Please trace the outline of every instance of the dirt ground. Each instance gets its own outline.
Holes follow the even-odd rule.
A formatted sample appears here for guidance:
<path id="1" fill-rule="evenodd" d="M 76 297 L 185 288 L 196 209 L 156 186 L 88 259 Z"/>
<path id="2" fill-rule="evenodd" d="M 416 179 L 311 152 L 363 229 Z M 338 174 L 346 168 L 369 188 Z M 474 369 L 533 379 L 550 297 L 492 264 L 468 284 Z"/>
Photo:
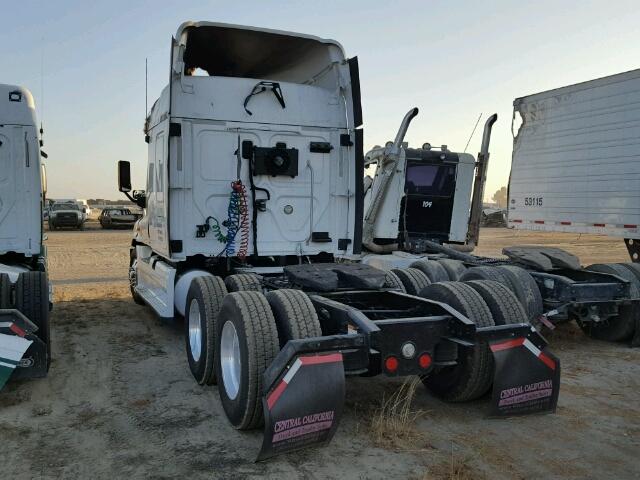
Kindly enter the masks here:
<path id="1" fill-rule="evenodd" d="M 253 462 L 261 443 L 261 433 L 236 432 L 226 421 L 215 387 L 199 387 L 191 378 L 186 360 L 181 322 L 160 322 L 148 308 L 135 305 L 129 296 L 126 279 L 129 232 L 91 229 L 81 232 L 49 232 L 50 275 L 54 284 L 55 306 L 52 315 L 53 361 L 49 378 L 11 383 L 0 393 L 0 443 L 3 447 L 0 479 L 45 478 L 274 478 L 439 479 L 640 478 L 640 350 L 587 339 L 573 324 L 562 325 L 551 336 L 553 352 L 562 360 L 563 375 L 558 412 L 552 415 L 496 420 L 486 419 L 488 400 L 458 405 L 443 404 L 419 385 L 411 408 L 417 416 L 400 436 L 377 436 L 371 422 L 382 402 L 400 386 L 399 380 L 384 378 L 350 378 L 347 382 L 346 408 L 336 436 L 328 447 L 288 455 L 259 464 Z M 478 254 L 497 255 L 503 246 L 519 244 L 557 245 L 579 255 L 583 263 L 627 261 L 623 241 L 593 236 L 515 232 L 505 229 L 484 229 Z"/>

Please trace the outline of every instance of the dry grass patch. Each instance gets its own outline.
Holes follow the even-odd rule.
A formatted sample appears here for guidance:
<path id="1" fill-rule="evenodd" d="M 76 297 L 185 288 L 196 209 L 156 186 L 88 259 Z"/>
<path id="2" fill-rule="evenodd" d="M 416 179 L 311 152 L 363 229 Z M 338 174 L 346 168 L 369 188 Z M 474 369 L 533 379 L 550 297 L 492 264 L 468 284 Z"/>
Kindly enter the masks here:
<path id="1" fill-rule="evenodd" d="M 469 456 L 462 456 L 454 453 L 453 443 L 451 449 L 451 454 L 449 459 L 430 466 L 423 476 L 422 480 L 483 480 L 487 478 L 486 475 L 481 472 L 476 468 L 471 465 Z"/>
<path id="2" fill-rule="evenodd" d="M 422 384 L 419 377 L 408 377 L 394 393 L 388 397 L 383 397 L 381 405 L 375 412 L 371 421 L 370 428 L 374 441 L 379 446 L 404 449 L 409 448 L 416 449 L 416 441 L 421 439 L 422 435 L 416 428 L 415 423 L 425 412 L 412 410 L 412 404 L 418 384 Z"/>

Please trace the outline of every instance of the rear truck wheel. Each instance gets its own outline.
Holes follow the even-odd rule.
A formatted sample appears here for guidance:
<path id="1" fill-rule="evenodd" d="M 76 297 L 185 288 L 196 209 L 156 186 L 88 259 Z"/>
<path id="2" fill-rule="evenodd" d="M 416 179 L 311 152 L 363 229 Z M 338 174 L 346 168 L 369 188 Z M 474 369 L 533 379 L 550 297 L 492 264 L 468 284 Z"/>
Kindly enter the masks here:
<path id="1" fill-rule="evenodd" d="M 401 280 L 395 272 L 391 271 L 387 271 L 385 275 L 385 283 L 383 287 L 396 289 L 403 293 L 407 293 L 405 288 Z"/>
<path id="2" fill-rule="evenodd" d="M 460 277 L 459 281 L 464 282 L 474 280 L 489 280 L 509 286 L 511 288 L 510 282 L 503 272 L 492 266 L 479 266 L 477 267 L 472 267 L 466 270 Z"/>
<path id="3" fill-rule="evenodd" d="M 462 402 L 472 400 L 480 397 L 488 391 L 492 384 L 494 371 L 494 360 L 488 344 L 484 342 L 478 342 L 472 347 L 458 346 L 457 365 L 441 367 L 432 374 L 422 378 L 423 382 L 428 389 L 444 400 L 451 402 Z M 495 326 L 491 312 L 481 295 L 470 286 L 459 282 L 444 282 L 426 286 L 420 293 L 421 297 L 445 303 L 449 305 L 467 317 L 479 327 Z"/>
<path id="4" fill-rule="evenodd" d="M 50 221 L 48 221 L 48 224 L 49 230 L 56 230 L 56 226 L 55 226 L 54 222 Z"/>
<path id="5" fill-rule="evenodd" d="M 439 282 L 453 280 L 449 278 L 449 277 L 447 272 L 443 266 L 437 262 L 433 261 L 425 260 L 420 260 L 412 263 L 409 267 L 417 269 L 424 273 L 430 281 L 431 283 L 435 283 Z"/>
<path id="6" fill-rule="evenodd" d="M 247 291 L 262 291 L 262 286 L 261 277 L 255 274 L 235 274 L 227 277 L 226 276 L 225 283 L 228 292 Z"/>
<path id="7" fill-rule="evenodd" d="M 137 256 L 135 247 L 130 248 L 130 265 L 128 274 L 130 287 L 130 291 L 133 299 L 135 303 L 141 305 L 145 305 L 146 303 L 142 297 L 138 294 L 136 290 L 137 284 Z"/>
<path id="8" fill-rule="evenodd" d="M 507 287 L 497 282 L 486 280 L 476 280 L 464 282 L 474 289 L 483 299 L 489 308 L 495 325 L 504 325 L 522 323 L 528 323 L 527 315 L 523 307 L 513 292 Z"/>
<path id="9" fill-rule="evenodd" d="M 640 281 L 640 264 L 634 263 L 621 263 L 617 265 L 619 265 L 627 269 L 633 273 L 638 281 L 639 283 Z"/>
<path id="10" fill-rule="evenodd" d="M 458 281 L 462 275 L 466 272 L 467 269 L 462 261 L 458 260 L 450 259 L 437 259 L 436 262 L 443 266 L 448 275 L 450 281 Z"/>
<path id="11" fill-rule="evenodd" d="M 524 308 L 530 323 L 536 328 L 540 326 L 540 317 L 543 313 L 544 309 L 542 296 L 536 282 L 529 272 L 523 268 L 516 266 L 506 265 L 495 267 L 506 277 L 509 282 L 505 285 L 510 287 Z"/>
<path id="12" fill-rule="evenodd" d="M 196 277 L 191 283 L 187 296 L 185 312 L 185 336 L 187 356 L 190 369 L 196 381 L 201 385 L 212 385 L 216 383 L 215 368 L 215 350 L 217 342 L 217 327 L 218 317 L 223 300 L 227 292 L 225 285 L 221 278 L 212 276 Z"/>
<path id="13" fill-rule="evenodd" d="M 411 295 L 417 295 L 420 291 L 431 283 L 428 277 L 420 270 L 413 268 L 406 268 L 402 269 L 395 269 L 391 270 L 401 281 L 407 293 Z"/>
<path id="14" fill-rule="evenodd" d="M 619 305 L 618 315 L 600 322 L 584 322 L 577 319 L 578 325 L 586 334 L 592 338 L 605 341 L 614 342 L 624 341 L 630 339 L 634 334 L 635 330 L 636 320 L 640 312 L 636 305 Z M 640 295 L 640 282 L 633 271 L 625 265 L 615 264 L 594 264 L 585 268 L 591 271 L 616 275 L 630 282 L 630 294 L 632 298 L 638 298 Z"/>
<path id="15" fill-rule="evenodd" d="M 46 369 L 48 372 L 51 361 L 51 347 L 49 313 L 49 289 L 47 276 L 45 272 L 34 271 L 20 273 L 15 286 L 15 308 L 25 315 L 29 320 L 35 324 L 38 328 L 35 334 L 46 346 Z"/>
<path id="16" fill-rule="evenodd" d="M 8 275 L 3 272 L 0 276 L 0 309 L 7 309 L 11 308 L 11 283 L 10 279 Z"/>
<path id="17" fill-rule="evenodd" d="M 287 289 L 269 291 L 265 296 L 272 310 L 275 320 L 281 349 L 290 340 L 323 336 L 318 317 L 314 307 L 308 296 L 303 292 L 299 290 Z"/>
<path id="18" fill-rule="evenodd" d="M 216 364 L 216 373 L 219 383 L 218 389 L 223 407 L 229 421 L 236 429 L 245 430 L 256 428 L 262 425 L 263 419 L 262 397 L 263 393 L 263 374 L 279 352 L 279 338 L 275 320 L 267 299 L 261 292 L 251 291 L 241 291 L 228 294 L 223 301 L 218 324 L 218 353 Z"/>

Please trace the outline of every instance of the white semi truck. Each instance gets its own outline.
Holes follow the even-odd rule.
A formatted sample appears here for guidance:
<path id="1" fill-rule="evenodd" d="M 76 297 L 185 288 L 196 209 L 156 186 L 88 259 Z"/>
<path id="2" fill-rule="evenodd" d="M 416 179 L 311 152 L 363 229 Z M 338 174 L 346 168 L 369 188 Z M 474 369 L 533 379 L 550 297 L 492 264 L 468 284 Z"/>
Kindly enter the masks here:
<path id="1" fill-rule="evenodd" d="M 337 429 L 345 393 L 345 375 L 420 375 L 428 389 L 449 402 L 477 399 L 493 388 L 492 413 L 499 416 L 554 410 L 557 402 L 560 362 L 547 350 L 545 340 L 527 323 L 527 316 L 512 293 L 481 281 L 471 285 L 453 281 L 431 284 L 425 274 L 413 268 L 396 269 L 415 288 L 409 296 L 389 273 L 361 262 L 365 200 L 359 77 L 357 58 L 347 58 L 339 43 L 303 34 L 208 22 L 189 22 L 181 25 L 171 43 L 169 83 L 153 106 L 144 128 L 148 151 L 146 190 L 132 191 L 129 162 L 119 161 L 119 190 L 145 210 L 133 231 L 129 277 L 134 301 L 150 305 L 161 318 L 184 317 L 184 332 L 188 363 L 195 380 L 202 385 L 217 383 L 222 405 L 231 425 L 241 430 L 266 425 L 261 458 L 329 441 Z M 399 153 L 405 135 L 401 130 L 390 150 Z M 449 240 L 461 240 L 456 229 Z M 193 76 L 195 68 L 209 75 Z"/>
<path id="2" fill-rule="evenodd" d="M 46 176 L 41 156 L 47 156 L 41 150 L 41 140 L 36 121 L 34 101 L 30 92 L 22 87 L 0 84 L 0 389 L 9 378 L 40 377 L 46 375 L 50 364 L 49 312 L 51 299 L 47 275 L 46 248 L 43 242 L 42 212 L 45 203 L 46 187 Z"/>
<path id="3" fill-rule="evenodd" d="M 640 346 L 640 265 L 636 263 L 596 264 L 583 268 L 578 258 L 557 248 L 530 246 L 509 247 L 502 251 L 508 258 L 484 258 L 468 254 L 478 244 L 483 192 L 488 163 L 491 128 L 498 116 L 493 114 L 486 122 L 478 162 L 470 155 L 451 152 L 445 148 L 434 151 L 428 143 L 419 148 L 409 148 L 406 144 L 397 150 L 391 142 L 386 148 L 375 148 L 365 156 L 376 168 L 375 176 L 369 180 L 364 221 L 364 248 L 372 253 L 363 256 L 363 262 L 383 270 L 409 293 L 417 293 L 425 281 L 415 283 L 416 271 L 409 275 L 397 267 L 419 270 L 432 282 L 451 280 L 470 281 L 481 280 L 497 282 L 508 287 L 524 307 L 530 322 L 538 328 L 554 328 L 554 323 L 574 319 L 587 335 L 606 341 L 630 341 L 633 346 Z M 529 115 L 516 140 L 511 185 L 510 214 L 532 218 L 550 218 L 559 212 L 558 198 L 579 197 L 587 201 L 585 186 L 561 193 L 550 176 L 546 153 L 540 153 L 541 157 L 528 152 L 540 152 L 541 144 L 554 142 L 575 134 L 553 132 L 538 125 L 558 103 L 551 100 L 549 108 L 542 108 L 543 98 L 551 98 L 551 94 L 540 94 L 531 99 L 516 99 L 517 108 Z M 617 190 L 606 178 L 602 183 L 614 201 L 605 209 L 581 209 L 581 215 L 604 215 L 617 209 L 619 215 L 637 215 L 628 208 L 636 199 L 629 186 L 635 181 L 632 172 L 624 180 L 618 170 L 618 149 L 612 153 L 612 175 L 619 179 Z M 555 173 L 562 172 L 565 180 L 591 177 L 591 164 L 582 158 L 565 162 L 560 156 L 552 162 Z M 544 229 L 592 233 L 594 227 L 581 224 L 554 227 L 554 222 L 520 222 L 515 225 Z M 546 207 L 521 197 L 520 193 L 535 188 L 553 193 Z M 581 84 L 573 88 L 586 90 L 597 97 L 605 95 L 593 93 L 599 86 L 614 84 L 613 79 L 604 79 L 595 83 Z M 626 105 L 617 122 L 638 130 L 627 111 L 633 107 Z M 405 132 L 418 109 L 414 109 L 406 115 L 399 132 Z M 630 224 L 611 231 L 622 236 L 632 235 Z M 625 171 L 634 172 L 637 155 L 619 161 L 631 164 Z M 567 103 L 575 102 L 583 108 L 584 97 L 566 98 Z M 625 82 L 640 76 L 624 74 L 615 80 Z M 627 247 L 632 251 L 637 241 L 627 238 Z M 632 217 L 626 216 L 624 221 L 633 221 Z M 598 162 L 605 164 L 607 160 L 599 158 Z M 589 184 L 600 185 L 595 179 Z M 615 135 L 606 129 L 605 135 Z"/>

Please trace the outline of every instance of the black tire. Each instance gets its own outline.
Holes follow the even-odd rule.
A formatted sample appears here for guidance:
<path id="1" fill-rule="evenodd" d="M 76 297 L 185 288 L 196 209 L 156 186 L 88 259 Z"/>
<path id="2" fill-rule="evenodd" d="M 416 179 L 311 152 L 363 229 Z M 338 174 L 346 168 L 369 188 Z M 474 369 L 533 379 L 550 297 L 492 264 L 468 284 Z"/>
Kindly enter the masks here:
<path id="1" fill-rule="evenodd" d="M 407 293 L 411 295 L 418 295 L 420 291 L 431 283 L 428 277 L 420 270 L 413 268 L 406 268 L 402 269 L 395 269 L 391 270 L 401 281 Z"/>
<path id="2" fill-rule="evenodd" d="M 472 400 L 480 397 L 488 391 L 492 384 L 494 372 L 494 362 L 492 354 L 486 342 L 479 342 L 472 347 L 458 347 L 458 359 L 456 365 L 440 368 L 430 375 L 422 378 L 424 385 L 435 394 L 445 400 L 451 402 L 462 402 Z M 494 322 L 489 308 L 480 295 L 471 286 L 458 282 L 442 282 L 427 286 L 420 293 L 421 297 L 446 303 L 470 319 L 479 327 L 493 326 Z"/>
<path id="3" fill-rule="evenodd" d="M 636 285 L 640 284 L 640 264 L 634 263 L 620 263 L 616 265 L 619 265 L 625 268 L 631 272 L 635 277 L 637 281 Z"/>
<path id="4" fill-rule="evenodd" d="M 54 223 L 50 221 L 48 221 L 49 230 L 56 230 L 56 227 Z"/>
<path id="5" fill-rule="evenodd" d="M 225 381 L 221 359 L 222 355 L 218 355 L 216 362 L 216 372 L 219 382 L 218 389 L 223 407 L 229 421 L 236 429 L 245 430 L 256 428 L 262 425 L 263 421 L 262 397 L 263 393 L 263 373 L 279 352 L 279 340 L 275 320 L 267 299 L 261 292 L 249 291 L 241 291 L 228 294 L 224 299 L 220 315 L 222 321 L 218 322 L 218 347 L 220 351 L 225 324 L 230 332 L 232 326 L 237 335 L 240 357 L 239 387 L 234 398 L 230 398 Z"/>
<path id="6" fill-rule="evenodd" d="M 424 260 L 420 260 L 412 263 L 409 267 L 417 269 L 424 273 L 430 281 L 432 283 L 447 281 L 452 280 L 449 276 L 445 268 L 439 263 L 434 261 Z"/>
<path id="7" fill-rule="evenodd" d="M 460 280 L 461 276 L 465 273 L 467 269 L 462 261 L 453 259 L 437 259 L 436 262 L 443 266 L 448 275 L 450 281 L 456 281 Z"/>
<path id="8" fill-rule="evenodd" d="M 137 274 L 136 270 L 135 265 L 137 261 L 137 256 L 135 246 L 130 249 L 130 263 L 128 275 L 130 287 L 130 291 L 133 299 L 136 304 L 141 305 L 145 305 L 146 303 L 142 297 L 136 292 L 135 287 L 137 284 Z"/>
<path id="9" fill-rule="evenodd" d="M 228 292 L 247 291 L 262 291 L 261 277 L 255 274 L 235 274 L 228 276 L 225 280 L 225 284 L 227 288 Z"/>
<path id="10" fill-rule="evenodd" d="M 308 296 L 303 292 L 299 290 L 287 289 L 273 290 L 265 295 L 274 315 L 281 349 L 290 340 L 323 336 L 319 320 L 314 307 Z"/>
<path id="11" fill-rule="evenodd" d="M 508 286 L 511 288 L 510 282 L 503 272 L 502 272 L 495 267 L 487 266 L 481 266 L 477 267 L 472 267 L 466 270 L 460 277 L 459 281 L 464 282 L 474 280 L 488 280 L 497 282 Z"/>
<path id="12" fill-rule="evenodd" d="M 385 281 L 384 288 L 391 288 L 396 289 L 403 293 L 407 293 L 403 283 L 396 273 L 392 271 L 387 271 L 385 275 Z"/>
<path id="13" fill-rule="evenodd" d="M 544 311 L 543 300 L 539 289 L 536 282 L 526 269 L 516 266 L 507 265 L 495 267 L 508 279 L 508 285 L 515 294 L 524 308 L 530 322 L 536 328 L 540 327 L 540 318 Z"/>
<path id="14" fill-rule="evenodd" d="M 47 347 L 46 363 L 48 372 L 51 361 L 51 345 L 49 315 L 49 294 L 48 279 L 45 272 L 24 272 L 19 275 L 15 285 L 15 308 L 25 315 L 29 320 L 35 324 L 38 328 L 36 335 Z"/>
<path id="15" fill-rule="evenodd" d="M 216 383 L 215 364 L 217 337 L 217 320 L 225 296 L 227 292 L 224 282 L 218 277 L 210 276 L 198 277 L 192 281 L 187 296 L 184 325 L 185 331 L 185 343 L 190 371 L 199 385 L 212 385 Z M 198 332 L 192 331 L 192 327 L 199 328 L 199 334 L 200 351 L 196 348 L 197 343 L 192 344 L 192 340 L 197 341 Z M 192 315 L 194 316 L 192 324 Z"/>
<path id="16" fill-rule="evenodd" d="M 3 272 L 0 276 L 0 309 L 7 309 L 12 308 L 11 301 L 11 288 L 12 284 L 8 275 Z"/>
<path id="17" fill-rule="evenodd" d="M 632 304 L 630 305 L 620 305 L 617 316 L 601 322 L 583 322 L 578 319 L 576 321 L 585 334 L 595 339 L 612 342 L 618 342 L 628 340 L 634 335 L 635 331 L 636 320 L 640 313 L 639 309 L 637 305 Z M 640 291 L 639 287 L 640 283 L 635 272 L 624 264 L 594 264 L 585 268 L 591 271 L 616 275 L 630 282 L 630 294 L 632 298 L 638 298 Z"/>
<path id="18" fill-rule="evenodd" d="M 483 299 L 489 308 L 495 325 L 503 325 L 521 323 L 529 323 L 526 312 L 518 299 L 512 291 L 507 287 L 497 282 L 485 280 L 473 280 L 465 283 L 473 288 Z"/>

